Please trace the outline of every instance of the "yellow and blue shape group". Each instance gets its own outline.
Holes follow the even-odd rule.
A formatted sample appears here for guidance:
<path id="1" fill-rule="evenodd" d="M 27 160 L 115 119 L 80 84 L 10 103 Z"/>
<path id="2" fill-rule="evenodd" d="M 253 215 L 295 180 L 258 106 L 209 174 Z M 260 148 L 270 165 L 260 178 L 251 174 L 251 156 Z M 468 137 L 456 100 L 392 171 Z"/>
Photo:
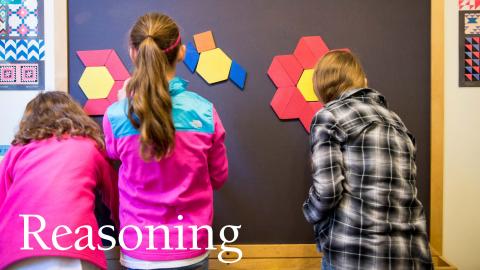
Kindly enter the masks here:
<path id="1" fill-rule="evenodd" d="M 244 89 L 247 75 L 246 71 L 237 61 L 233 60 L 221 49 L 216 46 L 212 31 L 208 31 L 194 35 L 194 43 L 190 42 L 186 44 L 187 50 L 184 62 L 187 67 L 192 73 L 196 72 L 209 84 L 214 84 L 225 81 L 230 79 L 236 86 L 242 90 Z"/>

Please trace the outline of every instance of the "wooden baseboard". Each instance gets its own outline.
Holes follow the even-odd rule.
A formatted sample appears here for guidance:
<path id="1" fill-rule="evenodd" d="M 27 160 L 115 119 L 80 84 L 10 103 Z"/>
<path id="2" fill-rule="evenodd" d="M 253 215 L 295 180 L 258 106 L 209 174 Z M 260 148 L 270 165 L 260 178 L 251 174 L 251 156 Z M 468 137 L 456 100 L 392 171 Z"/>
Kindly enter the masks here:
<path id="1" fill-rule="evenodd" d="M 232 264 L 225 264 L 219 261 L 217 257 L 221 249 L 217 246 L 217 250 L 210 253 L 210 265 L 209 269 L 214 270 L 253 270 L 257 269 L 268 270 L 280 269 L 285 270 L 316 270 L 320 269 L 322 254 L 317 251 L 316 246 L 312 244 L 277 244 L 275 245 L 235 245 L 242 250 L 243 256 L 240 262 Z M 458 270 L 452 265 L 436 251 L 432 249 L 433 261 L 437 270 Z M 109 270 L 114 270 L 121 269 L 118 263 L 119 255 L 119 250 L 115 249 L 107 253 L 107 258 L 109 262 Z M 233 253 L 226 253 L 222 256 L 226 260 L 233 260 L 237 258 L 237 254 Z"/>

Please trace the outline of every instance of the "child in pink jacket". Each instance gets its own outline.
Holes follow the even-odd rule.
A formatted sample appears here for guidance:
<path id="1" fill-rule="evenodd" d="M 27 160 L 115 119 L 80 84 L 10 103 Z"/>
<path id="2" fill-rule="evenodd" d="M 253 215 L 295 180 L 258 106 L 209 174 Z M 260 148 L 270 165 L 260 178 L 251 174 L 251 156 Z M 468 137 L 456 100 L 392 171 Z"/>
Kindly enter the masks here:
<path id="1" fill-rule="evenodd" d="M 98 249 L 101 243 L 98 233 L 98 227 L 94 212 L 95 204 L 95 190 L 98 188 L 106 205 L 112 209 L 113 216 L 117 216 L 117 189 L 116 174 L 103 153 L 104 144 L 100 129 L 67 94 L 60 92 L 44 92 L 29 102 L 11 147 L 1 162 L 0 169 L 0 269 L 106 269 L 106 259 L 103 251 Z M 38 231 L 38 236 L 28 233 Z"/>
<path id="2" fill-rule="evenodd" d="M 221 187 L 227 179 L 228 167 L 225 145 L 225 131 L 216 110 L 211 102 L 188 90 L 188 82 L 175 76 L 175 66 L 184 59 L 185 47 L 182 43 L 178 26 L 170 17 L 155 12 L 140 17 L 130 32 L 130 53 L 135 66 L 134 72 L 126 87 L 126 98 L 110 106 L 104 118 L 104 128 L 107 151 L 110 157 L 122 161 L 119 176 L 120 220 L 123 240 L 121 264 L 130 269 L 207 269 L 209 240 L 211 233 L 206 229 L 200 229 L 196 235 L 189 226 L 211 226 L 213 218 L 213 190 Z M 148 226 L 162 228 L 153 233 L 148 230 Z"/>

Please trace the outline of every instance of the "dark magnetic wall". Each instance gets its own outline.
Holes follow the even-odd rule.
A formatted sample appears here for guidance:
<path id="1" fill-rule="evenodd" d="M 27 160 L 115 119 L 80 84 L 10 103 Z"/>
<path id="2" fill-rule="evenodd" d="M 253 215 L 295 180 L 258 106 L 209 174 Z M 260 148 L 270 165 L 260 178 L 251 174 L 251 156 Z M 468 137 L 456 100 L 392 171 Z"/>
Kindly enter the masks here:
<path id="1" fill-rule="evenodd" d="M 308 136 L 299 121 L 281 122 L 269 106 L 276 89 L 266 74 L 273 56 L 292 53 L 300 37 L 320 34 L 330 48 L 349 48 L 361 58 L 367 73 L 370 86 L 382 92 L 387 98 L 391 107 L 399 114 L 417 138 L 418 182 L 419 196 L 429 214 L 430 108 L 430 1 L 338 0 L 261 0 L 173 0 L 84 0 L 69 2 L 69 65 L 70 93 L 83 103 L 86 99 L 77 84 L 84 68 L 75 54 L 77 50 L 115 49 L 124 62 L 131 68 L 127 52 L 128 32 L 137 17 L 147 12 L 160 11 L 172 16 L 182 28 L 183 41 L 191 41 L 194 33 L 212 30 L 218 46 L 247 69 L 248 75 L 245 91 L 241 91 L 230 82 L 209 86 L 196 74 L 190 74 L 183 64 L 178 65 L 178 74 L 191 82 L 190 88 L 214 103 L 227 130 L 227 143 L 230 165 L 230 179 L 223 189 L 215 194 L 215 231 L 218 236 L 220 227 L 227 224 L 242 225 L 238 243 L 313 243 L 312 227 L 305 222 L 301 209 L 310 184 Z"/>

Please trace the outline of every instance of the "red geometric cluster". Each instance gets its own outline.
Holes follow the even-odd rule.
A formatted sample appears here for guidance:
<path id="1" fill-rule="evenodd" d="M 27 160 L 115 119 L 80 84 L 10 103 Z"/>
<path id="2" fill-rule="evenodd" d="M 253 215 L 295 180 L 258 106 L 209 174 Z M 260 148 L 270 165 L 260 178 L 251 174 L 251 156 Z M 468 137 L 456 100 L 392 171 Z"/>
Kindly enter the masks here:
<path id="1" fill-rule="evenodd" d="M 322 102 L 307 102 L 297 86 L 301 76 L 305 70 L 313 69 L 318 60 L 330 50 L 320 36 L 307 36 L 300 39 L 293 55 L 280 55 L 274 57 L 268 71 L 268 75 L 277 88 L 277 90 L 271 102 L 271 106 L 280 120 L 300 120 L 305 129 L 310 133 L 310 125 L 315 113 L 323 107 Z"/>
<path id="2" fill-rule="evenodd" d="M 130 76 L 129 72 L 113 48 L 107 50 L 99 50 L 77 51 L 77 54 L 82 63 L 87 67 L 106 67 L 113 79 L 114 83 L 108 95 L 108 97 L 100 99 L 89 99 L 84 106 L 84 109 L 87 114 L 92 116 L 103 115 L 108 107 L 112 104 L 117 101 L 117 97 L 118 91 L 122 88 L 124 83 Z"/>

